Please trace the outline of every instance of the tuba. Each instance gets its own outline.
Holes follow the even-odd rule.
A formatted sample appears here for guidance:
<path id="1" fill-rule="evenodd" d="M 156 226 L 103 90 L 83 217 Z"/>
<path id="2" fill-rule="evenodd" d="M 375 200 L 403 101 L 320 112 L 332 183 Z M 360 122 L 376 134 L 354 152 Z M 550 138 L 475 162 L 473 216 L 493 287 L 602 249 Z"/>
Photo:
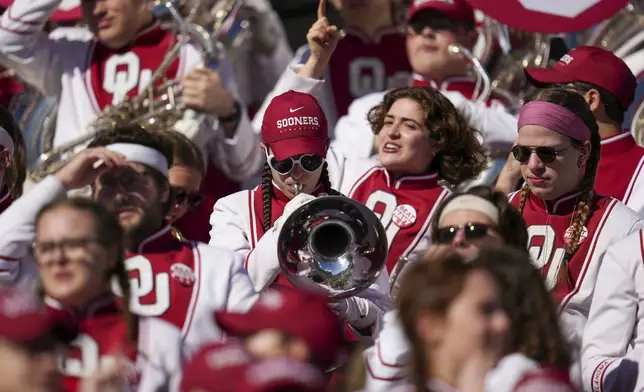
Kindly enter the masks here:
<path id="1" fill-rule="evenodd" d="M 241 0 L 222 0 L 222 7 L 212 25 L 215 30 L 210 32 L 204 27 L 192 21 L 200 7 L 195 6 L 185 19 L 178 4 L 171 0 L 154 0 L 151 4 L 151 11 L 156 18 L 161 21 L 163 27 L 177 31 L 178 35 L 177 43 L 168 52 L 159 67 L 152 76 L 146 88 L 133 98 L 124 100 L 118 104 L 106 107 L 91 125 L 88 134 L 66 144 L 52 149 L 38 157 L 29 173 L 31 179 L 36 182 L 55 172 L 67 163 L 79 148 L 92 140 L 98 133 L 118 127 L 137 124 L 151 131 L 162 129 L 173 129 L 184 134 L 198 145 L 204 145 L 210 136 L 200 131 L 200 125 L 206 116 L 185 107 L 181 101 L 177 80 L 169 80 L 165 78 L 166 69 L 174 62 L 183 46 L 190 43 L 198 47 L 202 54 L 205 66 L 211 69 L 217 69 L 225 50 L 218 38 L 231 31 L 231 26 L 236 24 L 235 19 L 241 5 Z"/>
<path id="2" fill-rule="evenodd" d="M 388 243 L 385 230 L 377 216 L 363 204 L 343 196 L 322 196 L 302 206 L 292 213 L 283 225 L 278 241 L 278 259 L 283 273 L 294 286 L 335 299 L 347 298 L 365 290 L 377 280 L 385 267 L 388 251 Z"/>

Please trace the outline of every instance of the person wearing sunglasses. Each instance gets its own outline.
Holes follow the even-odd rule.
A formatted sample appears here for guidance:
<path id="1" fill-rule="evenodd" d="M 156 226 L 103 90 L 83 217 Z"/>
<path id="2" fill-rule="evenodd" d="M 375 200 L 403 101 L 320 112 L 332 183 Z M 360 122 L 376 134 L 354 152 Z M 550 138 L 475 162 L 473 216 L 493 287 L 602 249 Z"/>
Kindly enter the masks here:
<path id="1" fill-rule="evenodd" d="M 26 177 L 26 155 L 25 144 L 21 130 L 10 112 L 0 106 L 0 214 L 10 206 L 13 201 L 22 195 L 23 187 Z"/>
<path id="2" fill-rule="evenodd" d="M 187 238 L 194 241 L 207 242 L 209 229 L 208 215 L 204 215 L 199 208 L 207 197 L 199 191 L 206 173 L 206 166 L 201 149 L 181 133 L 171 130 L 158 132 L 172 144 L 172 165 L 169 169 L 168 178 L 173 198 L 173 204 L 166 218 L 168 224 L 172 224 L 175 235 L 180 238 Z"/>
<path id="3" fill-rule="evenodd" d="M 519 121 L 519 136 L 512 150 L 514 158 L 518 161 L 525 184 L 521 190 L 510 195 L 510 202 L 521 211 L 529 232 L 528 247 L 537 267 L 541 269 L 548 288 L 559 302 L 562 310 L 561 319 L 567 338 L 578 348 L 581 344 L 581 338 L 593 295 L 593 289 L 604 253 L 609 244 L 641 228 L 644 223 L 635 212 L 616 199 L 599 195 L 595 192 L 594 185 L 601 149 L 597 123 L 587 103 L 580 94 L 563 88 L 554 87 L 540 90 L 528 97 L 520 112 Z"/>
<path id="4" fill-rule="evenodd" d="M 644 163 L 644 148 L 638 146 L 629 129 L 622 129 L 626 111 L 632 104 L 637 84 L 635 77 L 625 62 L 610 51 L 596 47 L 580 46 L 567 53 L 551 68 L 525 68 L 526 78 L 535 86 L 541 88 L 552 86 L 559 86 L 581 94 L 588 104 L 596 119 L 602 146 L 595 187 L 599 194 L 616 198 L 640 214 L 644 214 L 644 171 L 640 169 Z M 499 189 L 508 192 L 515 190 L 522 174 L 516 161 L 511 156 L 499 180 Z"/>
<path id="5" fill-rule="evenodd" d="M 409 9 L 406 27 L 406 51 L 413 73 L 412 86 L 430 86 L 441 91 L 470 122 L 473 127 L 481 131 L 483 140 L 487 145 L 511 146 L 516 138 L 516 117 L 507 111 L 509 106 L 504 98 L 493 93 L 485 102 L 474 102 L 477 91 L 475 78 L 469 74 L 469 62 L 462 56 L 453 54 L 449 49 L 449 44 L 459 44 L 472 51 L 478 37 L 475 22 L 474 9 L 464 0 L 413 0 Z M 337 61 L 336 52 L 344 40 L 338 42 L 334 32 L 338 28 L 329 25 L 327 18 L 319 17 L 306 35 L 311 54 L 303 66 L 287 69 L 285 75 L 265 102 L 269 102 L 271 97 L 285 91 L 294 90 L 313 94 L 323 105 L 326 114 L 333 112 L 326 102 L 331 87 L 335 88 L 333 79 L 329 80 L 325 70 Z M 366 114 L 382 100 L 388 90 L 397 86 L 383 86 L 379 91 L 368 94 L 351 102 L 346 115 L 341 117 L 336 124 L 329 122 L 334 135 L 333 146 L 348 158 L 359 158 L 378 157 L 378 144 L 382 142 L 378 136 L 373 134 Z M 255 128 L 259 129 L 263 113 L 261 109 L 253 120 Z M 395 52 L 389 51 L 390 57 L 395 57 Z"/>
<path id="6" fill-rule="evenodd" d="M 319 196 L 340 194 L 331 187 L 326 157 L 329 144 L 326 118 L 317 100 L 309 94 L 290 91 L 274 98 L 265 114 L 262 129 L 263 147 L 266 159 L 261 185 L 254 189 L 242 191 L 217 201 L 211 219 L 210 244 L 232 250 L 246 258 L 245 265 L 256 291 L 261 291 L 275 285 L 291 285 L 281 272 L 277 256 L 277 242 L 284 223 L 293 212 L 303 205 Z M 363 336 L 371 336 L 373 326 L 390 304 L 386 274 L 382 274 L 377 282 L 369 289 L 353 297 L 333 302 L 331 306 L 343 319 Z M 365 167 L 372 167 L 375 162 L 364 162 Z M 346 176 L 360 175 L 352 172 Z"/>

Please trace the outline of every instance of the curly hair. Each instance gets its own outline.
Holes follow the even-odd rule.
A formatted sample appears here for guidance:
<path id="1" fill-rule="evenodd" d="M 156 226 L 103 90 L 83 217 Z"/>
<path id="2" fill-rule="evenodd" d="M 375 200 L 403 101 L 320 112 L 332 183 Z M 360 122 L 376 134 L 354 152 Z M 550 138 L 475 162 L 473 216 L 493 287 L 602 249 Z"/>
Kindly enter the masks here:
<path id="1" fill-rule="evenodd" d="M 578 190 L 581 194 L 579 198 L 571 224 L 571 235 L 566 239 L 565 248 L 566 252 L 560 269 L 558 273 L 558 282 L 566 281 L 574 286 L 574 280 L 570 274 L 568 266 L 570 260 L 579 248 L 579 242 L 584 228 L 595 208 L 594 201 L 594 187 L 601 151 L 601 142 L 595 118 L 584 98 L 577 93 L 565 88 L 554 87 L 539 90 L 528 97 L 526 102 L 535 101 L 544 101 L 556 104 L 568 110 L 581 118 L 591 133 L 590 143 L 591 147 L 584 174 L 582 179 L 578 186 Z M 523 213 L 529 192 L 529 186 L 525 183 L 520 192 L 519 211 Z M 583 145 L 582 141 L 571 139 L 572 144 L 578 147 Z"/>
<path id="2" fill-rule="evenodd" d="M 428 130 L 429 138 L 433 141 L 436 153 L 428 168 L 427 172 L 436 172 L 441 180 L 453 188 L 463 182 L 477 177 L 486 165 L 486 157 L 482 146 L 479 140 L 479 132 L 472 127 L 467 119 L 462 116 L 448 99 L 434 88 L 422 86 L 424 87 L 404 87 L 395 89 L 388 92 L 381 103 L 370 110 L 368 114 L 368 119 L 373 132 L 377 135 L 384 126 L 386 115 L 394 103 L 401 99 L 410 99 L 420 104 L 424 112 L 424 125 Z"/>
<path id="3" fill-rule="evenodd" d="M 27 161 L 26 147 L 22 132 L 19 126 L 10 112 L 5 108 L 0 106 L 0 127 L 6 130 L 13 141 L 14 145 L 14 151 L 12 155 L 11 162 L 5 173 L 4 183 L 8 188 L 14 200 L 20 197 L 23 192 L 23 185 L 26 179 Z M 3 184 L 0 184 L 0 191 L 1 189 Z"/>
<path id="4" fill-rule="evenodd" d="M 496 229 L 506 245 L 514 246 L 527 252 L 528 236 L 527 228 L 524 220 L 521 214 L 515 207 L 511 205 L 506 194 L 495 190 L 488 186 L 475 186 L 463 192 L 455 192 L 448 196 L 438 207 L 435 214 L 437 218 L 432 220 L 431 226 L 431 230 L 434 243 L 436 243 L 435 233 L 439 227 L 439 221 L 443 210 L 450 201 L 461 195 L 468 194 L 478 196 L 493 203 L 499 209 L 499 222 Z"/>
<path id="5" fill-rule="evenodd" d="M 49 204 L 42 208 L 39 212 L 36 219 L 36 227 L 41 219 L 47 213 L 59 209 L 66 208 L 90 214 L 93 219 L 95 235 L 98 243 L 105 248 L 113 248 L 117 249 L 116 258 L 113 265 L 108 270 L 104 280 L 108 283 L 111 283 L 113 278 L 117 281 L 123 294 L 123 304 L 121 307 L 121 312 L 127 327 L 128 339 L 128 343 L 135 344 L 137 339 L 138 329 L 138 319 L 130 311 L 129 306 L 131 297 L 131 293 L 129 279 L 125 266 L 125 256 L 124 233 L 122 228 L 116 216 L 101 204 L 93 200 L 80 197 L 63 199 Z"/>

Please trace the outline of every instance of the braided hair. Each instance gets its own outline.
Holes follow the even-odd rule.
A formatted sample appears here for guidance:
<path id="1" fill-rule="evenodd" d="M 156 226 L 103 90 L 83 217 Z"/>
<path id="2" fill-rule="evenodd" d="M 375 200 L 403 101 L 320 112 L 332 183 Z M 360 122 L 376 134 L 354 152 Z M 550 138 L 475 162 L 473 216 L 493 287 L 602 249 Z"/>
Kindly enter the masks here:
<path id="1" fill-rule="evenodd" d="M 273 193 L 272 178 L 272 171 L 268 163 L 265 162 L 262 173 L 262 193 L 263 215 L 263 227 L 265 234 L 272 226 L 272 199 L 274 195 Z M 330 195 L 340 195 L 340 193 L 332 189 L 328 173 L 328 166 L 326 161 L 323 166 L 319 182 L 327 193 Z"/>
<path id="2" fill-rule="evenodd" d="M 594 202 L 594 187 L 601 151 L 601 142 L 596 121 L 586 102 L 581 95 L 566 89 L 556 87 L 539 90 L 528 98 L 525 102 L 534 101 L 547 101 L 561 106 L 580 117 L 591 132 L 591 148 L 587 162 L 584 175 L 578 187 L 580 194 L 571 223 L 569 235 L 565 243 L 565 253 L 561 268 L 558 274 L 558 282 L 567 281 L 574 286 L 574 281 L 570 274 L 568 266 L 569 262 L 579 248 L 579 243 L 584 227 L 590 218 L 595 207 Z M 525 183 L 520 192 L 519 211 L 523 213 L 529 192 L 529 186 Z M 582 146 L 583 142 L 571 139 L 574 146 Z"/>
<path id="3" fill-rule="evenodd" d="M 106 272 L 105 281 L 110 282 L 113 278 L 117 281 L 123 294 L 123 305 L 121 308 L 122 316 L 126 324 L 128 343 L 132 344 L 136 344 L 138 332 L 138 319 L 131 313 L 129 308 L 131 292 L 128 274 L 125 268 L 124 239 L 124 235 L 123 230 L 117 218 L 101 204 L 91 199 L 77 197 L 65 199 L 51 203 L 41 209 L 38 214 L 36 221 L 36 225 L 47 212 L 62 208 L 66 208 L 90 214 L 93 218 L 95 235 L 97 236 L 97 242 L 102 246 L 106 248 L 113 248 L 117 249 L 115 262 Z"/>

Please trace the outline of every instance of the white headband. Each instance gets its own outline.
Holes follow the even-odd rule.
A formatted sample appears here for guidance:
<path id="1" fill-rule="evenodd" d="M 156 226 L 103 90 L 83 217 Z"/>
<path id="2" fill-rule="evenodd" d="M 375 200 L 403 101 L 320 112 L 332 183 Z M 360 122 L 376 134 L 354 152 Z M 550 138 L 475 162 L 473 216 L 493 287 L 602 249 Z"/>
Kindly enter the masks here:
<path id="1" fill-rule="evenodd" d="M 458 210 L 470 210 L 479 212 L 487 216 L 497 225 L 499 221 L 499 209 L 491 202 L 481 197 L 469 194 L 463 194 L 452 199 L 443 209 L 440 217 L 439 218 L 439 225 L 444 217 L 451 212 Z"/>
<path id="2" fill-rule="evenodd" d="M 0 127 L 0 145 L 4 146 L 10 151 L 8 152 L 14 153 L 14 144 L 13 140 L 10 135 L 4 128 Z"/>
<path id="3" fill-rule="evenodd" d="M 129 143 L 114 143 L 105 147 L 109 150 L 117 152 L 125 156 L 126 161 L 144 164 L 157 170 L 162 173 L 166 177 L 168 177 L 168 164 L 167 160 L 162 153 L 152 148 L 137 144 Z"/>

